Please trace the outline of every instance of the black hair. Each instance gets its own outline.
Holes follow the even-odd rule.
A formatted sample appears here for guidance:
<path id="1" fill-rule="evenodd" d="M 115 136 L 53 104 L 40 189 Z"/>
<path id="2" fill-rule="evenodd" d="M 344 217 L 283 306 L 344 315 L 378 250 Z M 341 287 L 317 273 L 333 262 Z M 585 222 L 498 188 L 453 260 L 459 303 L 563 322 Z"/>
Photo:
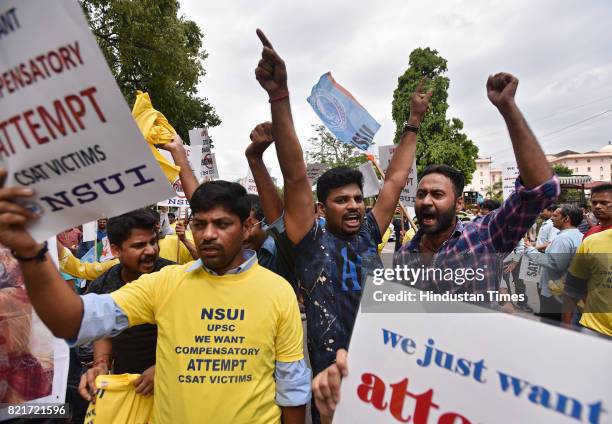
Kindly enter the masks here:
<path id="1" fill-rule="evenodd" d="M 154 233 L 157 220 L 152 210 L 146 209 L 139 209 L 108 219 L 107 228 L 107 236 L 110 244 L 119 246 L 130 237 L 131 229 L 137 229 L 150 230 Z"/>
<path id="2" fill-rule="evenodd" d="M 159 212 L 155 209 L 147 209 L 154 217 L 156 220 L 156 222 L 160 222 L 161 220 L 161 216 Z"/>
<path id="3" fill-rule="evenodd" d="M 588 209 L 588 207 L 587 203 L 583 202 L 578 205 L 579 208 Z"/>
<path id="4" fill-rule="evenodd" d="M 448 165 L 428 165 L 424 170 L 419 177 L 419 182 L 425 176 L 429 174 L 436 173 L 441 174 L 450 179 L 453 185 L 456 197 L 460 197 L 462 195 L 465 184 L 465 177 L 460 171 L 455 168 Z"/>
<path id="5" fill-rule="evenodd" d="M 248 199 L 249 198 L 251 206 L 251 211 L 254 215 L 256 219 L 260 221 L 264 219 L 264 215 L 259 196 L 255 194 L 247 194 Z"/>
<path id="6" fill-rule="evenodd" d="M 169 212 L 168 215 L 169 219 L 170 218 L 176 219 L 176 215 L 172 212 Z"/>
<path id="7" fill-rule="evenodd" d="M 544 209 L 550 211 L 550 212 L 554 212 L 558 207 L 555 203 L 552 203 L 545 207 Z"/>
<path id="8" fill-rule="evenodd" d="M 501 206 L 500 202 L 497 201 L 492 199 L 485 199 L 480 206 L 481 209 L 486 209 L 490 211 L 493 211 L 497 209 Z"/>
<path id="9" fill-rule="evenodd" d="M 202 183 L 194 192 L 190 201 L 190 206 L 193 214 L 199 212 L 206 212 L 214 208 L 221 206 L 231 213 L 237 215 L 242 223 L 249 217 L 251 208 L 251 202 L 244 187 L 237 183 L 219 180 Z"/>
<path id="10" fill-rule="evenodd" d="M 612 183 L 605 183 L 592 187 L 591 190 L 591 197 L 593 194 L 600 193 L 608 192 L 612 191 Z"/>
<path id="11" fill-rule="evenodd" d="M 344 166 L 332 168 L 321 175 L 317 181 L 317 200 L 322 203 L 325 204 L 330 191 L 334 189 L 346 186 L 350 184 L 357 184 L 360 190 L 363 191 L 363 176 L 361 172 L 357 170 Z"/>
<path id="12" fill-rule="evenodd" d="M 583 214 L 579 207 L 574 205 L 568 204 L 564 204 L 559 206 L 561 215 L 569 217 L 572 226 L 576 227 L 582 222 L 583 218 Z"/>

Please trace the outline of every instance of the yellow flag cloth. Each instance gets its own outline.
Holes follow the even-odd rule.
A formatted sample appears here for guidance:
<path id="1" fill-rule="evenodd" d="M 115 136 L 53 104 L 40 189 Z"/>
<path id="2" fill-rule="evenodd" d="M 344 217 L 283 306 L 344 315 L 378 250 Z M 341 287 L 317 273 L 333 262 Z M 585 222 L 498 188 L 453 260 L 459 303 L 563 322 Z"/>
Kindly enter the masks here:
<path id="1" fill-rule="evenodd" d="M 90 403 L 86 415 L 85 424 L 123 424 L 132 423 L 145 424 L 151 422 L 154 400 L 153 395 L 143 395 L 137 394 L 133 383 L 139 376 L 139 374 L 121 374 L 119 375 L 100 375 L 96 377 L 95 383 L 97 388 L 96 399 L 95 403 Z"/>
<path id="2" fill-rule="evenodd" d="M 180 171 L 180 167 L 174 165 L 165 159 L 154 146 L 171 142 L 176 132 L 162 113 L 154 109 L 148 93 L 137 91 L 136 99 L 132 111 L 132 115 L 141 132 L 148 143 L 156 159 L 170 183 L 174 183 L 178 177 Z"/>

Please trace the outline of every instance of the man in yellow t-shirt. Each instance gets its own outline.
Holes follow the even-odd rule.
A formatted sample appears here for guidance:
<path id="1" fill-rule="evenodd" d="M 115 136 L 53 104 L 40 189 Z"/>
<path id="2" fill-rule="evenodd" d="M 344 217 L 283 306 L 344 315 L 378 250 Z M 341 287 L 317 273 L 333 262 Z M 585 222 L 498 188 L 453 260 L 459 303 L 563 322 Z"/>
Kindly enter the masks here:
<path id="1" fill-rule="evenodd" d="M 571 317 L 576 308 L 577 302 L 586 295 L 586 301 L 580 323 L 584 327 L 602 334 L 612 337 L 612 229 L 590 235 L 590 237 L 584 239 L 572 261 L 564 288 L 564 298 L 563 321 L 567 323 L 571 322 Z"/>
<path id="2" fill-rule="evenodd" d="M 35 219 L 31 212 L 13 203 L 8 207 L 0 201 L 0 242 L 13 249 L 20 264 L 32 303 L 39 316 L 55 335 L 67 339 L 74 345 L 117 334 L 129 327 L 146 323 L 156 323 L 158 330 L 153 421 L 159 423 L 281 423 L 304 423 L 305 403 L 310 401 L 311 374 L 303 359 L 302 325 L 298 306 L 293 289 L 284 279 L 258 265 L 255 252 L 243 248 L 242 243 L 248 232 L 247 218 L 250 212 L 250 202 L 243 187 L 236 183 L 213 181 L 198 186 L 191 199 L 193 235 L 200 259 L 190 264 L 164 267 L 160 272 L 144 275 L 110 294 L 78 296 L 65 284 L 46 253 L 46 246 L 36 242 L 27 231 L 28 221 Z M 0 188 L 0 200 L 16 196 L 13 188 Z M 16 221 L 6 215 L 22 217 Z"/>

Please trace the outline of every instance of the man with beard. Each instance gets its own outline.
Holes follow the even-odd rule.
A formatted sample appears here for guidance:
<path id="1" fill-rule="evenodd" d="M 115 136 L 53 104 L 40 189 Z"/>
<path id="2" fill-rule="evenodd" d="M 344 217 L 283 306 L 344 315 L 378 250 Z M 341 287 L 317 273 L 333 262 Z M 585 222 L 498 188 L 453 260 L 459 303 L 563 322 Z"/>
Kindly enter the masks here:
<path id="1" fill-rule="evenodd" d="M 87 292 L 99 294 L 111 293 L 139 278 L 141 275 L 159 271 L 164 267 L 176 263 L 159 257 L 158 235 L 156 229 L 157 218 L 151 211 L 139 209 L 108 220 L 108 236 L 111 249 L 120 262 L 92 282 Z M 145 395 L 150 394 L 153 390 L 155 370 L 155 354 L 157 335 L 157 326 L 150 324 L 144 324 L 130 328 L 113 338 L 105 338 L 93 342 L 93 362 L 91 368 L 82 376 L 79 391 L 82 397 L 89 401 L 96 390 L 95 379 L 99 374 L 106 374 L 111 370 L 116 374 L 131 373 L 142 374 L 135 382 L 136 392 Z"/>
<path id="2" fill-rule="evenodd" d="M 362 190 L 363 178 L 359 171 L 344 167 L 330 169 L 317 179 L 317 197 L 320 209 L 325 212 L 326 224 L 321 226 L 315 216 L 311 188 L 307 175 L 301 147 L 292 120 L 287 83 L 287 71 L 284 63 L 263 33 L 257 30 L 263 45 L 262 57 L 255 72 L 257 80 L 267 93 L 271 106 L 273 137 L 284 181 L 285 226 L 287 235 L 295 247 L 296 271 L 306 310 L 308 347 L 313 371 L 317 376 L 313 382 L 315 389 L 318 381 L 326 381 L 328 368 L 333 370 L 337 351 L 347 348 L 354 323 L 367 273 L 375 268 L 382 268 L 382 262 L 376 250 L 392 219 L 401 192 L 409 177 L 409 166 L 415 158 L 417 131 L 427 111 L 432 91 L 426 92 L 422 79 L 411 98 L 409 115 L 401 138 L 387 171 L 385 181 L 373 210 L 366 214 Z"/>
<path id="3" fill-rule="evenodd" d="M 280 277 L 257 264 L 255 252 L 244 249 L 242 244 L 246 235 L 250 204 L 244 188 L 238 184 L 225 181 L 207 182 L 198 187 L 190 200 L 192 215 L 191 225 L 200 260 L 189 264 L 164 267 L 161 271 L 147 274 L 109 294 L 87 294 L 79 297 L 66 285 L 47 253 L 46 244 L 37 243 L 27 231 L 28 223 L 39 216 L 13 202 L 15 198 L 32 196 L 33 190 L 15 187 L 2 187 L 7 172 L 0 168 L 0 242 L 13 250 L 21 268 L 31 302 L 40 318 L 55 335 L 79 344 L 104 337 L 113 337 L 132 326 L 155 323 L 158 329 L 155 377 L 154 423 L 240 422 L 257 423 L 304 423 L 304 406 L 310 399 L 310 373 L 303 360 L 301 319 L 293 288 Z M 155 263 L 150 256 L 143 264 L 143 271 L 152 272 Z"/>
<path id="4" fill-rule="evenodd" d="M 416 281 L 414 285 L 420 289 L 442 293 L 446 292 L 484 294 L 488 291 L 498 291 L 501 274 L 500 254 L 507 254 L 512 250 L 535 221 L 541 211 L 555 200 L 560 190 L 558 179 L 553 173 L 542 150 L 515 102 L 515 95 L 519 80 L 509 74 L 502 73 L 489 77 L 487 84 L 487 94 L 490 101 L 495 105 L 506 122 L 520 173 L 514 193 L 507 198 L 501 207 L 490 213 L 478 222 L 464 223 L 456 219 L 456 212 L 461 208 L 464 177 L 458 170 L 446 165 L 430 165 L 421 173 L 416 195 L 415 208 L 420 228 L 410 243 L 395 254 L 394 265 L 413 267 L 433 263 L 439 269 L 481 268 L 484 278 L 475 278 L 460 285 L 449 279 Z"/>
<path id="5" fill-rule="evenodd" d="M 606 183 L 593 187 L 591 190 L 591 205 L 593 214 L 598 221 L 598 224 L 589 229 L 584 236 L 585 239 L 591 235 L 612 228 L 612 183 Z"/>

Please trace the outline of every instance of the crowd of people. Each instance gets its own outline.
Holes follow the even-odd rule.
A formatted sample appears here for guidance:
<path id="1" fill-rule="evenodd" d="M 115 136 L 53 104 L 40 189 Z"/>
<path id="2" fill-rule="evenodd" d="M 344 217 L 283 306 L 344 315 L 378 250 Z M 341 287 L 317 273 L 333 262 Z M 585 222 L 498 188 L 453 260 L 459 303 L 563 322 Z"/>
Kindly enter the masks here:
<path id="1" fill-rule="evenodd" d="M 139 395 L 154 396 L 153 417 L 156 422 L 285 423 L 330 422 L 340 398 L 340 382 L 347 373 L 350 340 L 367 276 L 383 266 L 378 248 L 391 223 L 403 228 L 395 210 L 416 154 L 417 136 L 432 94 L 422 80 L 412 95 L 403 133 L 373 207 L 366 212 L 361 172 L 347 167 L 332 168 L 318 177 L 314 202 L 301 146 L 293 124 L 285 64 L 263 32 L 257 31 L 264 48 L 254 75 L 269 97 L 271 120 L 254 127 L 245 154 L 259 193 L 250 196 L 240 184 L 221 180 L 199 183 L 188 167 L 181 167 L 180 179 L 191 208 L 185 219 L 146 208 L 98 221 L 96 242 L 82 242 L 79 227 L 58 235 L 59 270 L 76 280 L 67 282 L 50 260 L 47 245 L 38 243 L 28 234 L 27 223 L 40 217 L 15 202 L 32 195 L 31 188 L 0 187 L 0 242 L 10 250 L 21 271 L 32 307 L 55 336 L 66 339 L 72 349 L 67 399 L 75 411 L 75 423 L 83 419 L 87 403 L 95 400 L 98 375 L 129 373 L 140 375 L 132 384 Z M 445 164 L 429 164 L 419 176 L 415 207 L 418 231 L 398 231 L 393 266 L 459 268 L 475 258 L 487 269 L 483 278 L 458 285 L 451 281 L 416 281 L 416 288 L 437 293 L 482 293 L 501 290 L 522 294 L 521 301 L 505 305 L 530 314 L 526 286 L 519 275 L 521 261 L 531 261 L 542 268 L 538 289 L 538 313 L 549 321 L 612 339 L 612 288 L 609 272 L 612 243 L 612 184 L 607 183 L 591 189 L 591 212 L 569 204 L 555 204 L 561 188 L 542 150 L 515 102 L 518 80 L 508 73 L 491 75 L 486 84 L 487 95 L 507 125 L 520 175 L 514 192 L 502 204 L 486 200 L 473 220 L 461 220 L 465 175 Z M 283 178 L 283 196 L 279 195 L 262 157 L 265 151 L 274 144 Z M 86 262 L 80 258 L 107 237 L 114 260 Z M 178 136 L 164 148 L 170 151 L 176 163 L 187 163 L 183 144 Z M 73 281 L 90 281 L 82 288 Z"/>

